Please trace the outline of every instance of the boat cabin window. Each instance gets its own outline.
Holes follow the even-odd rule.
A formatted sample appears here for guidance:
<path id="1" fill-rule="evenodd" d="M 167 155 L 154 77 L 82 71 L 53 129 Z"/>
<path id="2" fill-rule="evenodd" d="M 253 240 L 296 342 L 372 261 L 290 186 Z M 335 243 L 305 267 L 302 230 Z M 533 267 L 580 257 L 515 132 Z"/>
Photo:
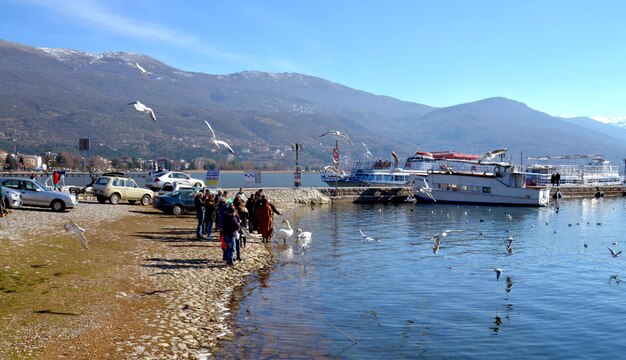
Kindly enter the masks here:
<path id="1" fill-rule="evenodd" d="M 483 193 L 491 193 L 491 187 L 483 187 L 482 190 Z"/>
<path id="2" fill-rule="evenodd" d="M 468 191 L 468 186 L 466 185 L 462 185 L 461 187 L 461 191 L 466 192 Z"/>
<path id="3" fill-rule="evenodd" d="M 474 192 L 480 192 L 480 187 L 478 186 L 472 186 L 471 191 Z"/>
<path id="4" fill-rule="evenodd" d="M 456 184 L 452 184 L 451 186 L 451 190 L 455 192 L 458 191 L 459 191 L 459 185 Z"/>

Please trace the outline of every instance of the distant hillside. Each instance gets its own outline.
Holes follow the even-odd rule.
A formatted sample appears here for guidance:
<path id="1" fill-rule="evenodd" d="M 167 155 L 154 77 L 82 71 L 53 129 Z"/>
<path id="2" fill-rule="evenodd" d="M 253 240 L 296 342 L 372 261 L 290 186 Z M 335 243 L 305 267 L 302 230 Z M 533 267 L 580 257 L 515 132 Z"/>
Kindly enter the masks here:
<path id="1" fill-rule="evenodd" d="M 289 145 L 297 142 L 305 145 L 300 157 L 302 166 L 318 166 L 330 163 L 335 138 L 319 138 L 320 134 L 334 129 L 348 132 L 355 143 L 354 147 L 341 141 L 341 154 L 356 160 L 364 157 L 364 142 L 376 157 L 388 158 L 392 149 L 404 157 L 418 149 L 429 150 L 449 149 L 472 152 L 482 152 L 499 147 L 508 147 L 517 161 L 520 150 L 529 155 L 597 152 L 606 154 L 612 159 L 621 159 L 626 153 L 623 139 L 617 134 L 589 128 L 531 109 L 522 103 L 502 98 L 495 98 L 443 108 L 436 108 L 352 89 L 320 78 L 292 73 L 275 74 L 249 71 L 227 75 L 214 75 L 181 71 L 144 55 L 120 52 L 95 54 L 63 49 L 44 49 L 0 41 L 0 149 L 12 149 L 15 145 L 20 152 L 40 153 L 44 151 L 77 150 L 78 138 L 87 137 L 93 141 L 91 155 L 184 158 L 206 156 L 225 160 L 227 155 L 212 148 L 204 120 L 209 121 L 219 137 L 229 142 L 237 151 L 234 161 L 262 165 L 268 163 L 293 164 L 294 156 Z M 126 104 L 136 99 L 153 108 L 157 117 L 156 123 Z M 141 76 L 134 63 L 138 63 L 154 75 Z"/>

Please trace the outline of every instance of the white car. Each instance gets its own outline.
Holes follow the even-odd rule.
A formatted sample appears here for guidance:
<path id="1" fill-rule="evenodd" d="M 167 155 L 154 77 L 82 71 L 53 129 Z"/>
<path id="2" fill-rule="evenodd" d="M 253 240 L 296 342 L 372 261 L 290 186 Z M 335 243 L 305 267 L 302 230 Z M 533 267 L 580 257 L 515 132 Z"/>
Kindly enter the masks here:
<path id="1" fill-rule="evenodd" d="M 176 183 L 180 186 L 198 187 L 199 188 L 204 186 L 204 180 L 196 179 L 182 172 L 164 171 L 152 175 L 145 181 L 145 186 L 153 190 L 153 191 L 157 191 L 166 185 L 171 185 Z"/>

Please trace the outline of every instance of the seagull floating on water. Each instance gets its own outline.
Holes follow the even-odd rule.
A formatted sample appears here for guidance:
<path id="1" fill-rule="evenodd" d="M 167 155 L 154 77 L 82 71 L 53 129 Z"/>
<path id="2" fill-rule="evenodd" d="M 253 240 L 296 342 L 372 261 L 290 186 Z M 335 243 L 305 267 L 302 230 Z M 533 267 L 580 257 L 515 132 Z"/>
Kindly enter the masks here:
<path id="1" fill-rule="evenodd" d="M 359 232 L 362 236 L 363 241 L 379 241 L 378 239 L 370 237 L 366 235 L 359 229 L 358 232 L 359 230 Z"/>
<path id="2" fill-rule="evenodd" d="M 220 145 L 224 146 L 225 148 L 233 154 L 235 154 L 235 153 L 231 146 L 226 142 L 222 140 L 218 140 L 216 137 L 215 133 L 210 124 L 205 120 L 204 121 L 208 127 L 211 132 L 211 139 L 213 143 L 216 147 L 221 149 Z"/>
<path id="3" fill-rule="evenodd" d="M 74 222 L 72 221 L 70 222 L 65 224 L 64 227 L 67 232 L 69 232 L 73 233 L 75 237 L 79 240 L 84 249 L 89 250 L 89 246 L 88 241 L 85 236 L 84 234 L 85 230 Z"/>
<path id="4" fill-rule="evenodd" d="M 346 133 L 339 131 L 329 131 L 319 136 L 322 137 L 326 135 L 332 135 L 342 137 L 348 141 L 352 146 L 353 144 L 353 143 Z"/>
<path id="5" fill-rule="evenodd" d="M 509 236 L 506 241 L 507 243 L 507 251 L 509 254 L 512 253 L 512 247 L 513 237 L 511 236 Z"/>
<path id="6" fill-rule="evenodd" d="M 141 75 L 144 76 L 153 74 L 151 72 L 147 71 L 141 66 L 137 63 L 136 62 L 136 67 L 141 71 Z"/>
<path id="7" fill-rule="evenodd" d="M 147 114 L 152 120 L 156 122 L 156 117 L 154 111 L 150 108 L 146 106 L 139 101 L 135 101 L 128 104 L 129 105 L 134 105 L 135 109 L 141 112 L 143 112 Z"/>

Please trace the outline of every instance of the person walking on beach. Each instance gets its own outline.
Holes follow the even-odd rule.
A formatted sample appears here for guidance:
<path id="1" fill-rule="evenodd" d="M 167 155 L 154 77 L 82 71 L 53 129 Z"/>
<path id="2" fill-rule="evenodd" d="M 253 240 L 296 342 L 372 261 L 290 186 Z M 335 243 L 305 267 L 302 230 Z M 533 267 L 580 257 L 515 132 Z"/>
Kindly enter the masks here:
<path id="1" fill-rule="evenodd" d="M 253 192 L 247 200 L 245 206 L 247 210 L 248 214 L 248 230 L 251 232 L 257 229 L 256 223 L 257 221 L 255 207 L 255 195 Z"/>
<path id="2" fill-rule="evenodd" d="M 54 190 L 56 190 L 61 191 L 60 184 L 59 186 L 60 180 L 60 176 L 59 172 L 55 170 L 53 173 L 53 180 Z"/>
<path id="3" fill-rule="evenodd" d="M 268 199 L 262 194 L 258 207 L 257 212 L 257 216 L 259 223 L 259 227 L 258 231 L 262 236 L 262 242 L 268 242 L 271 237 L 273 233 L 273 212 Z"/>
<path id="4" fill-rule="evenodd" d="M 235 243 L 240 227 L 237 217 L 235 215 L 236 209 L 232 206 L 228 206 L 226 216 L 225 214 L 223 228 L 224 241 L 226 245 L 225 258 L 226 262 L 228 266 L 234 266 L 234 261 Z"/>
<path id="5" fill-rule="evenodd" d="M 216 211 L 214 201 L 214 196 L 210 192 L 210 190 L 207 190 L 207 193 L 204 198 L 205 209 L 204 216 L 203 231 L 203 235 L 206 235 L 209 240 L 211 239 L 211 233 L 215 219 L 215 213 Z"/>
<path id="6" fill-rule="evenodd" d="M 202 239 L 203 237 L 202 235 L 203 231 L 205 206 L 204 204 L 203 193 L 199 190 L 194 198 L 194 204 L 196 212 L 197 218 L 196 237 Z"/>
<path id="7" fill-rule="evenodd" d="M 249 216 L 249 215 L 248 211 L 243 202 L 242 200 L 236 208 L 238 217 L 240 222 L 240 226 L 243 228 L 248 228 Z M 244 234 L 242 229 L 239 232 L 240 245 L 245 248 L 247 244 L 247 239 Z M 238 255 L 238 260 L 240 260 Z"/>

